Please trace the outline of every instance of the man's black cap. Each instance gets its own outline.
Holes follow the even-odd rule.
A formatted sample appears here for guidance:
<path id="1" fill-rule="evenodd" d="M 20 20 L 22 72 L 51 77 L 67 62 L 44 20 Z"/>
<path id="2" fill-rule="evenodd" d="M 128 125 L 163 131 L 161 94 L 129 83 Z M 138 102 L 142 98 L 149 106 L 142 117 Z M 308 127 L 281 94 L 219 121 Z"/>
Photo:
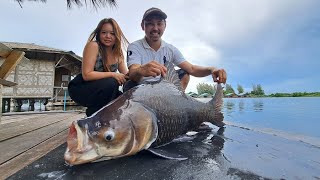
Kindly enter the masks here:
<path id="1" fill-rule="evenodd" d="M 167 16 L 162 10 L 158 8 L 153 7 L 147 10 L 146 11 L 143 16 L 143 19 L 141 20 L 144 20 L 151 16 L 154 16 L 159 17 L 165 20 L 167 17 Z"/>

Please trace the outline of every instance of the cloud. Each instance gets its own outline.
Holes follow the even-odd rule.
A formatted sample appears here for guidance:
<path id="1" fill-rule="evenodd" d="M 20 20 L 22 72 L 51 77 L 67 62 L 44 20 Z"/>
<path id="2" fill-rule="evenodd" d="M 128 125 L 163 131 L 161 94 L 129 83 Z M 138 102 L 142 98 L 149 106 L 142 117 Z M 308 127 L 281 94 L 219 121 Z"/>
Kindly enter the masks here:
<path id="1" fill-rule="evenodd" d="M 220 52 L 218 52 L 216 48 L 210 46 L 205 44 L 205 43 L 195 40 L 190 44 L 186 43 L 179 48 L 185 58 L 193 63 L 197 64 L 201 64 L 205 66 L 211 66 L 219 64 L 221 64 L 220 59 Z"/>

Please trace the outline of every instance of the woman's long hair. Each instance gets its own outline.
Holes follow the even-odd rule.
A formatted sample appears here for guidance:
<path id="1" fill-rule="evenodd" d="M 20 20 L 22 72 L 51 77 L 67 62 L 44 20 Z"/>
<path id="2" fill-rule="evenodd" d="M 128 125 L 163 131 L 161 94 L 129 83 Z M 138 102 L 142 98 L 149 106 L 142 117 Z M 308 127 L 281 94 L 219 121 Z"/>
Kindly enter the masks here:
<path id="1" fill-rule="evenodd" d="M 99 53 L 101 56 L 103 60 L 104 67 L 107 71 L 111 71 L 110 70 L 106 64 L 105 59 L 107 59 L 107 55 L 105 50 L 106 48 L 101 42 L 100 37 L 100 33 L 102 28 L 104 24 L 108 23 L 111 24 L 114 30 L 115 36 L 115 43 L 113 47 L 112 47 L 115 57 L 124 57 L 123 51 L 126 51 L 129 43 L 125 36 L 124 35 L 120 27 L 116 21 L 112 18 L 105 18 L 100 21 L 96 28 L 91 34 L 89 37 L 88 42 L 92 41 L 96 41 L 98 43 L 99 47 Z"/>

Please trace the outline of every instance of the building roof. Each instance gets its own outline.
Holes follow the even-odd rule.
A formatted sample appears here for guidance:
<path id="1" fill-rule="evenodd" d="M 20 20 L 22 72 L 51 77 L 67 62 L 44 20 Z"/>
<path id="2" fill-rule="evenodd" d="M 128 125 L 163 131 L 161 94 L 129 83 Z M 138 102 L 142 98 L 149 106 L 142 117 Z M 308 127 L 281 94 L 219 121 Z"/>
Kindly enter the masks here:
<path id="1" fill-rule="evenodd" d="M 27 43 L 9 42 L 0 42 L 1 43 L 5 45 L 10 48 L 14 49 L 18 49 L 24 51 L 35 51 L 49 53 L 67 54 L 71 56 L 80 61 L 82 60 L 82 58 L 71 51 L 67 51 L 59 49 L 47 47 L 46 46 L 42 46 L 32 43 Z"/>
<path id="2" fill-rule="evenodd" d="M 82 58 L 71 51 L 66 51 L 64 50 L 37 45 L 33 43 L 29 43 L 7 42 L 0 42 L 0 46 L 2 44 L 6 47 L 16 50 L 23 51 L 25 52 L 25 57 L 29 59 L 38 60 L 48 60 L 55 61 L 55 68 L 60 68 L 62 67 L 67 69 L 70 70 L 72 75 L 78 74 L 81 70 Z"/>
<path id="3" fill-rule="evenodd" d="M 26 43 L 10 42 L 0 42 L 11 48 L 19 49 L 23 49 L 38 50 L 56 51 L 58 51 L 62 52 L 64 50 L 52 48 L 44 46 L 37 45 L 33 43 Z"/>

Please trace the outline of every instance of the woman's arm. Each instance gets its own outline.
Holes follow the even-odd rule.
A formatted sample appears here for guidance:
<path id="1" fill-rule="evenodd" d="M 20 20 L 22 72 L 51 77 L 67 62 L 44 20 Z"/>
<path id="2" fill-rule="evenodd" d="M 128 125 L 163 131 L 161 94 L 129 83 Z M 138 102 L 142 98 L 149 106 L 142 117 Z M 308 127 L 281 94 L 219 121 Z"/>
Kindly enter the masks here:
<path id="1" fill-rule="evenodd" d="M 119 60 L 119 72 L 126 75 L 128 72 L 128 70 L 123 57 L 120 57 Z"/>

